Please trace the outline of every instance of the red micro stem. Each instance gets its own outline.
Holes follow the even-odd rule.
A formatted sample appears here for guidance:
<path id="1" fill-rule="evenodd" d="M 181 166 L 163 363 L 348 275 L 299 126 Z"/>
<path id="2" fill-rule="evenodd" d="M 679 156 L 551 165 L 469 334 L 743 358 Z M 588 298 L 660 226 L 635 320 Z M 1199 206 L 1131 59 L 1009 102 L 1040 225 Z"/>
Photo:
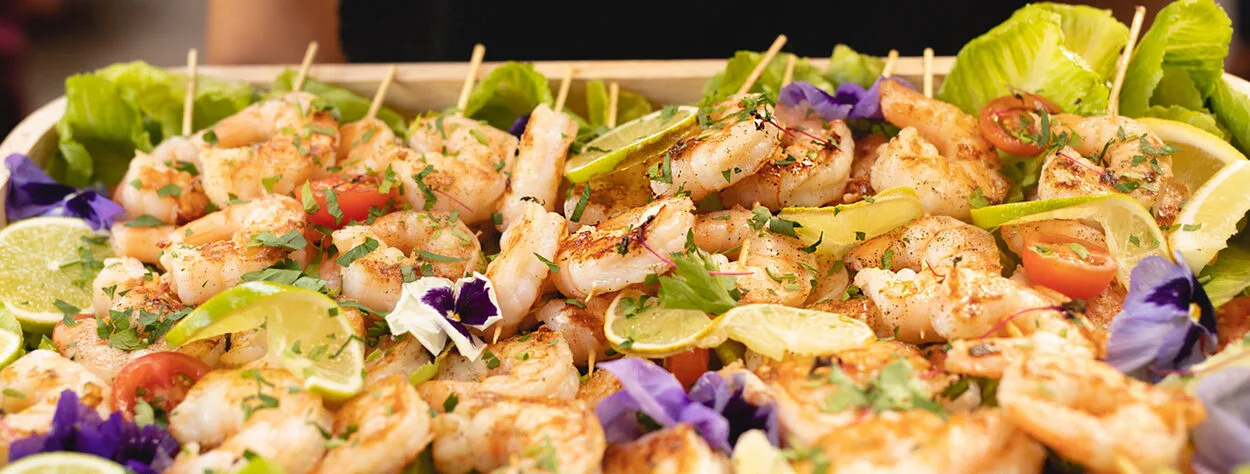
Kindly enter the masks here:
<path id="1" fill-rule="evenodd" d="M 1049 310 L 1062 310 L 1062 306 L 1044 306 L 1040 307 L 1030 308 L 1019 311 L 1000 321 L 988 331 L 977 338 L 978 339 L 983 339 L 995 333 L 1004 327 L 1016 317 L 1029 312 Z"/>
<path id="2" fill-rule="evenodd" d="M 454 197 L 447 193 L 443 191 L 435 189 L 434 192 L 444 196 L 470 212 L 473 212 L 473 209 Z"/>
<path id="3" fill-rule="evenodd" d="M 672 261 L 662 256 L 648 245 L 644 237 L 643 233 L 645 229 L 645 224 L 638 228 L 637 234 L 636 238 L 641 245 L 653 255 L 671 267 L 676 267 L 676 264 Z"/>

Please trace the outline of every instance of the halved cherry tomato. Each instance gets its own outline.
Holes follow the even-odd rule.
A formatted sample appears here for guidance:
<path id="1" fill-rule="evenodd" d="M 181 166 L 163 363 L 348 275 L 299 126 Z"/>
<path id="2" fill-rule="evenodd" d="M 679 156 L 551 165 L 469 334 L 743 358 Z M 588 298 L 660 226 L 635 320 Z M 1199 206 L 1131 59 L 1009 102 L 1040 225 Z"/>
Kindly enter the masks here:
<path id="1" fill-rule="evenodd" d="M 991 101 L 981 108 L 979 115 L 979 127 L 982 134 L 993 146 L 1008 153 L 1019 156 L 1030 156 L 1038 154 L 1045 149 L 1045 145 L 1025 137 L 1024 135 L 1036 136 L 1040 134 L 1039 118 L 1035 115 L 1043 110 L 1052 114 L 1062 111 L 1057 105 L 1042 97 L 1034 94 L 1020 92 L 1016 94 L 1000 97 Z M 1026 122 L 1022 117 L 1029 116 L 1032 122 Z"/>
<path id="2" fill-rule="evenodd" d="M 709 350 L 700 348 L 695 348 L 685 352 L 679 353 L 664 359 L 663 367 L 670 372 L 681 382 L 683 386 L 689 386 L 696 382 L 708 369 L 710 357 Z"/>
<path id="3" fill-rule="evenodd" d="M 381 180 L 375 176 L 366 176 L 348 177 L 341 175 L 332 175 L 311 181 L 310 186 L 312 197 L 317 202 L 317 210 L 308 216 L 309 222 L 318 225 L 338 229 L 353 221 L 362 222 L 367 220 L 372 208 L 384 213 L 388 211 L 398 191 L 393 186 L 387 194 L 380 191 Z M 331 190 L 342 216 L 340 220 L 331 214 L 326 196 L 327 190 Z M 296 198 L 303 199 L 302 188 L 296 191 Z"/>
<path id="4" fill-rule="evenodd" d="M 1106 249 L 1093 244 L 1072 239 L 1059 239 L 1039 237 L 1032 237 L 1024 239 L 1024 247 L 1021 252 L 1022 263 L 1029 279 L 1036 283 L 1057 291 L 1071 298 L 1086 299 L 1097 295 L 1107 288 L 1116 275 L 1117 264 Z"/>
<path id="5" fill-rule="evenodd" d="M 113 381 L 114 406 L 118 410 L 122 411 L 127 420 L 133 420 L 136 400 L 141 397 L 153 406 L 159 408 L 168 413 L 185 398 L 187 392 L 197 381 L 211 370 L 209 366 L 195 357 L 177 352 L 155 352 L 132 360 L 119 371 Z"/>

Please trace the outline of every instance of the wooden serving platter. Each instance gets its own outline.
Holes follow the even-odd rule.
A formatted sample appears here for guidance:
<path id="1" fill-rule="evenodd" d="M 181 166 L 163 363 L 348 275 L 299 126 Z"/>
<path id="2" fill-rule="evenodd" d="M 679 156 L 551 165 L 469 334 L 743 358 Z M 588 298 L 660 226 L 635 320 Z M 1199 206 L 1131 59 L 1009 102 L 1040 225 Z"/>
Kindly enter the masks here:
<path id="1" fill-rule="evenodd" d="M 700 60 L 552 61 L 533 62 L 535 68 L 553 81 L 553 90 L 558 86 L 555 82 L 571 65 L 575 71 L 575 80 L 571 88 L 568 102 L 575 110 L 584 104 L 584 83 L 589 80 L 616 81 L 622 89 L 645 96 L 654 104 L 689 104 L 699 101 L 705 82 L 725 67 L 726 59 Z M 432 110 L 442 110 L 455 104 L 469 66 L 467 62 L 455 63 L 398 63 L 396 75 L 387 93 L 386 105 L 408 116 Z M 55 151 L 57 142 L 55 124 L 65 111 L 66 99 L 61 97 L 41 107 L 25 118 L 0 144 L 0 158 L 15 153 L 22 153 L 42 163 Z M 310 77 L 344 87 L 366 97 L 371 97 L 391 64 L 326 64 L 311 66 Z M 198 75 L 236 80 L 264 88 L 285 69 L 296 69 L 299 65 L 262 65 L 258 66 L 201 66 Z M 899 57 L 893 74 L 919 84 L 923 69 L 923 59 L 919 57 Z M 954 63 L 954 57 L 936 57 L 933 62 L 935 88 Z M 1250 82 L 1226 73 L 1225 80 L 1235 89 L 1250 95 Z M 8 177 L 5 169 L 0 165 L 0 205 L 3 201 L 3 189 Z M 479 77 L 483 77 L 502 62 L 483 63 Z M 828 65 L 828 59 L 812 58 L 809 63 L 822 70 Z M 3 206 L 0 206 L 0 227 L 4 223 Z"/>

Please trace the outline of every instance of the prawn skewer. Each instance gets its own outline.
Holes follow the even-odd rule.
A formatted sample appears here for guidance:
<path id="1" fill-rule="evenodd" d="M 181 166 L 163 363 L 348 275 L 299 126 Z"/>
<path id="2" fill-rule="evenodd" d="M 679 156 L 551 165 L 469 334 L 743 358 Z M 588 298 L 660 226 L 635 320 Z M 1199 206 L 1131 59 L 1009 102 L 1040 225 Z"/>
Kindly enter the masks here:
<path id="1" fill-rule="evenodd" d="M 309 43 L 302 61 L 301 66 L 295 80 L 292 84 L 292 91 L 297 92 L 301 90 L 318 49 L 318 43 L 315 41 Z"/>
<path id="2" fill-rule="evenodd" d="M 181 131 L 183 136 L 190 136 L 193 126 L 192 122 L 193 116 L 192 116 L 194 101 L 196 92 L 198 57 L 198 51 L 193 48 L 188 51 L 187 59 L 188 77 L 187 88 L 184 101 L 184 106 Z"/>
<path id="3" fill-rule="evenodd" d="M 485 46 L 481 44 L 476 44 L 473 50 L 468 71 L 457 102 L 455 115 L 459 116 L 463 116 L 463 112 L 468 104 L 472 88 L 476 80 L 485 52 Z"/>
<path id="4" fill-rule="evenodd" d="M 1145 7 L 1141 6 L 1136 6 L 1134 16 L 1132 21 L 1128 40 L 1117 62 L 1117 66 L 1107 110 L 1107 115 L 1115 116 L 1119 114 L 1119 103 L 1118 96 L 1121 91 L 1126 74 L 1128 64 L 1141 30 L 1145 14 Z"/>
<path id="5" fill-rule="evenodd" d="M 618 116 L 619 88 L 619 84 L 613 81 L 609 86 L 608 115 L 606 124 L 609 129 L 616 128 Z"/>
<path id="6" fill-rule="evenodd" d="M 765 69 L 787 41 L 787 37 L 783 34 L 777 37 L 747 78 L 737 91 L 738 95 L 747 93 L 759 78 Z"/>

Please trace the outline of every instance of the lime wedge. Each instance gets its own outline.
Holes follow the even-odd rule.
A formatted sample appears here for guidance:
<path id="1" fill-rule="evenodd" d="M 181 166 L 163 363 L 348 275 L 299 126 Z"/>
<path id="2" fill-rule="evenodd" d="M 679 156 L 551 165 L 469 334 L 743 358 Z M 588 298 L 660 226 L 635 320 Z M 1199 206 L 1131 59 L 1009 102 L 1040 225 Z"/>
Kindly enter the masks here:
<path id="1" fill-rule="evenodd" d="M 1248 159 L 1233 146 L 1219 137 L 1192 125 L 1177 121 L 1155 118 L 1138 118 L 1139 122 L 1145 125 L 1163 141 L 1180 149 L 1172 155 L 1174 177 L 1188 185 L 1191 191 L 1196 190 L 1226 165 L 1238 162 L 1244 162 Z"/>
<path id="2" fill-rule="evenodd" d="M 717 334 L 715 320 L 702 311 L 664 308 L 658 299 L 634 290 L 626 290 L 618 294 L 611 304 L 605 316 L 604 328 L 606 337 L 616 351 L 626 354 L 657 358 L 664 357 L 685 351 L 695 347 L 714 347 L 724 341 L 723 334 Z"/>
<path id="3" fill-rule="evenodd" d="M 758 429 L 752 429 L 742 434 L 738 439 L 733 449 L 731 460 L 735 473 L 780 474 L 791 474 L 795 472 L 780 451 L 770 443 L 764 432 Z"/>
<path id="4" fill-rule="evenodd" d="M 799 355 L 825 355 L 860 346 L 875 340 L 875 333 L 864 323 L 844 315 L 772 304 L 753 304 L 736 307 L 725 313 L 721 318 L 720 325 L 731 339 L 741 342 L 753 351 L 776 360 L 781 360 L 788 353 Z"/>
<path id="5" fill-rule="evenodd" d="M 587 181 L 596 176 L 607 174 L 618 168 L 630 166 L 662 152 L 671 146 L 697 124 L 697 107 L 681 106 L 674 109 L 662 110 L 654 112 L 621 125 L 587 143 L 584 147 L 582 153 L 570 158 L 566 164 L 565 175 L 571 182 L 576 183 Z"/>
<path id="6" fill-rule="evenodd" d="M 780 218 L 797 222 L 803 226 L 795 230 L 799 238 L 808 246 L 820 240 L 821 244 L 817 248 L 818 253 L 840 257 L 863 241 L 890 231 L 924 215 L 924 209 L 917 193 L 909 187 L 896 187 L 885 190 L 866 200 L 851 204 L 820 208 L 800 207 L 783 208 L 779 214 Z"/>
<path id="7" fill-rule="evenodd" d="M 88 264 L 82 264 L 84 254 L 89 257 L 90 263 L 98 262 L 113 254 L 105 238 L 97 234 L 82 220 L 68 217 L 41 217 L 18 221 L 0 230 L 0 301 L 17 319 L 28 332 L 47 332 L 64 317 L 55 304 L 58 299 L 77 308 L 87 308 L 91 303 L 91 284 L 97 271 Z M 85 252 L 80 255 L 80 247 Z"/>
<path id="8" fill-rule="evenodd" d="M 219 335 L 255 329 L 264 324 L 267 330 L 269 353 L 276 354 L 286 369 L 303 379 L 306 387 L 333 400 L 343 400 L 359 392 L 363 384 L 364 350 L 360 337 L 356 336 L 337 303 L 328 297 L 315 291 L 269 282 L 254 281 L 242 283 L 209 299 L 177 323 L 166 335 L 166 341 L 173 347 Z"/>
<path id="9" fill-rule="evenodd" d="M 24 340 L 20 332 L 16 333 L 6 330 L 0 330 L 0 368 L 7 366 L 11 363 L 19 358 L 24 352 L 23 344 Z"/>
<path id="10" fill-rule="evenodd" d="M 1056 219 L 1093 221 L 1100 224 L 1104 232 L 1108 250 L 1118 264 L 1117 279 L 1128 288 L 1131 271 L 1139 261 L 1149 256 L 1156 255 L 1172 260 L 1166 239 L 1150 212 L 1129 196 L 1116 193 L 990 206 L 972 211 L 973 222 L 980 227 L 991 229 L 1001 226 Z"/>
<path id="11" fill-rule="evenodd" d="M 1238 231 L 1237 225 L 1250 210 L 1250 161 L 1242 160 L 1226 166 L 1209 179 L 1204 185 L 1197 189 L 1182 209 L 1175 223 L 1175 229 L 1169 234 L 1169 243 L 1174 251 L 1179 251 L 1193 272 L 1198 273 L 1227 245 L 1228 240 Z"/>
<path id="12" fill-rule="evenodd" d="M 74 452 L 51 452 L 24 457 L 2 469 L 0 469 L 0 474 L 124 474 L 126 471 L 122 466 L 102 457 Z"/>

